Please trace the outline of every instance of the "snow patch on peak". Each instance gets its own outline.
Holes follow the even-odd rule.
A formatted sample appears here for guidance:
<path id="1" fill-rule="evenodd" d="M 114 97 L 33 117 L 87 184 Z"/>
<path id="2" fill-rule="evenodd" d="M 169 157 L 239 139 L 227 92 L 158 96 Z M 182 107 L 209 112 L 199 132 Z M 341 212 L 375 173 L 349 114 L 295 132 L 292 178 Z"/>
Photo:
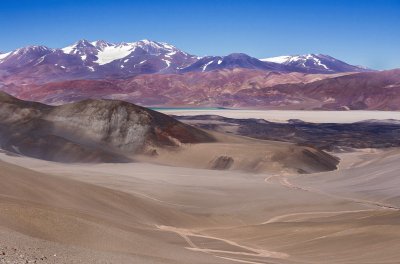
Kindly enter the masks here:
<path id="1" fill-rule="evenodd" d="M 79 40 L 79 41 L 75 43 L 72 45 L 62 48 L 61 51 L 66 54 L 74 54 L 81 53 L 82 49 L 86 49 L 87 48 L 92 49 L 90 48 L 94 49 L 96 48 L 92 43 L 86 40 Z"/>
<path id="2" fill-rule="evenodd" d="M 317 58 L 314 58 L 317 65 L 322 67 L 327 70 L 329 70 L 329 69 L 325 64 L 321 63 L 321 60 Z"/>
<path id="3" fill-rule="evenodd" d="M 151 55 L 157 55 L 164 54 L 167 59 L 179 52 L 175 47 L 167 43 L 161 42 L 157 42 L 145 39 L 139 41 L 130 43 L 125 43 L 113 44 L 102 41 L 97 41 L 90 43 L 98 49 L 97 56 L 98 59 L 94 62 L 100 65 L 108 64 L 116 60 L 125 58 L 137 48 L 140 48 L 146 52 Z M 71 52 L 71 47 L 67 47 L 67 52 Z"/>
<path id="4" fill-rule="evenodd" d="M 94 62 L 100 65 L 103 65 L 111 62 L 115 60 L 121 59 L 127 56 L 132 52 L 134 51 L 135 47 L 132 45 L 128 45 L 124 44 L 108 46 L 104 47 L 104 49 L 98 52 L 97 56 L 97 60 Z"/>
<path id="5" fill-rule="evenodd" d="M 177 52 L 178 52 L 178 49 L 171 45 L 167 43 L 163 42 L 157 42 L 145 39 L 137 42 L 131 43 L 130 44 L 134 46 L 139 47 L 144 50 L 148 53 L 152 55 L 156 55 L 168 53 L 171 55 L 174 55 L 170 53 Z"/>
<path id="6" fill-rule="evenodd" d="M 272 57 L 268 58 L 260 59 L 261 61 L 277 63 L 281 64 L 286 62 L 293 56 L 278 56 L 276 57 Z"/>
<path id="7" fill-rule="evenodd" d="M 207 67 L 215 61 L 213 60 L 210 61 L 203 66 L 202 68 L 202 72 L 206 71 Z"/>
<path id="8" fill-rule="evenodd" d="M 91 44 L 92 45 L 97 48 L 101 50 L 102 50 L 106 47 L 111 46 L 115 46 L 115 44 L 110 43 L 103 40 L 98 40 L 96 41 L 90 42 Z"/>
<path id="9" fill-rule="evenodd" d="M 71 54 L 75 47 L 73 44 L 72 46 L 68 46 L 64 48 L 61 49 L 63 53 L 67 54 Z"/>
<path id="10" fill-rule="evenodd" d="M 319 54 L 306 54 L 304 55 L 280 56 L 262 59 L 260 60 L 267 62 L 272 62 L 281 64 L 285 64 L 287 65 L 293 63 L 300 63 L 303 67 L 307 67 L 306 62 L 309 66 L 310 63 L 317 67 L 322 68 L 325 70 L 330 70 L 327 66 L 321 62 L 321 58 L 326 59 L 330 59 L 328 60 L 334 61 L 334 59 L 328 56 L 323 55 Z"/>
<path id="11" fill-rule="evenodd" d="M 146 45 L 151 45 L 155 43 L 156 42 L 147 39 L 144 39 L 140 40 L 137 42 L 141 42 L 145 44 Z"/>
<path id="12" fill-rule="evenodd" d="M 0 61 L 4 59 L 9 56 L 12 52 L 7 52 L 9 53 L 4 53 L 0 54 Z"/>
<path id="13" fill-rule="evenodd" d="M 169 68 L 171 64 L 171 61 L 165 59 L 161 59 L 167 64 L 166 68 Z"/>
<path id="14" fill-rule="evenodd" d="M 168 53 L 164 56 L 170 58 L 171 58 L 171 56 L 175 55 L 177 52 L 178 51 L 173 51 Z"/>

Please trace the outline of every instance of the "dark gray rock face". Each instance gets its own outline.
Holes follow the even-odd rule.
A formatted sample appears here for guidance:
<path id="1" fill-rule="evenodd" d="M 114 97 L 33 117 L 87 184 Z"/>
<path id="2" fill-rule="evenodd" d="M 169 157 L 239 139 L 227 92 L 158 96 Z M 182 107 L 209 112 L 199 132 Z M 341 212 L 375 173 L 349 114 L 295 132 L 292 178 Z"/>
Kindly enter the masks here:
<path id="1" fill-rule="evenodd" d="M 290 142 L 302 145 L 307 145 L 330 151 L 346 151 L 355 148 L 387 148 L 400 146 L 400 123 L 395 120 L 378 121 L 376 120 L 368 120 L 360 122 L 346 124 L 326 123 L 321 124 L 304 122 L 300 120 L 292 120 L 287 123 L 275 123 L 260 119 L 236 119 L 210 115 L 202 116 L 176 116 L 177 119 L 191 124 L 200 128 L 222 132 L 227 132 L 259 139 Z"/>

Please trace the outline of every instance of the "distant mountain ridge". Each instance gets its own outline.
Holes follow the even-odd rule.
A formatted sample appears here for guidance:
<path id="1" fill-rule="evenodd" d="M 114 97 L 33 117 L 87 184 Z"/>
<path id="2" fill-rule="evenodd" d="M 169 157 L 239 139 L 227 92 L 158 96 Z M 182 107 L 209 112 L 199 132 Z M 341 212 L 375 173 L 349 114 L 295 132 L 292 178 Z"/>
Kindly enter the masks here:
<path id="1" fill-rule="evenodd" d="M 121 100 L 144 106 L 184 107 L 215 107 L 248 108 L 292 110 L 400 110 L 400 69 L 396 70 L 357 73 L 323 74 L 284 73 L 247 69 L 226 69 L 201 72 L 190 72 L 182 74 L 146 74 L 124 79 L 96 80 L 77 80 L 54 82 L 35 85 L 18 85 L 12 84 L 0 85 L 0 89 L 21 99 L 42 102 L 47 104 L 58 105 L 83 100 L 88 98 L 99 99 L 105 98 Z"/>
<path id="2" fill-rule="evenodd" d="M 126 78 L 143 74 L 158 74 L 198 72 L 239 68 L 280 72 L 321 73 L 326 74 L 348 72 L 362 72 L 371 70 L 362 67 L 350 65 L 327 55 L 318 55 L 282 56 L 281 60 L 274 58 L 260 60 L 242 53 L 235 53 L 225 56 L 213 56 L 199 57 L 185 52 L 168 43 L 145 40 L 128 43 L 112 43 L 101 40 L 96 41 L 80 40 L 72 45 L 58 49 L 54 49 L 43 46 L 29 46 L 6 53 L 0 53 L 0 80 L 7 83 L 43 83 L 51 81 L 57 81 L 79 79 L 97 79 Z"/>
<path id="3" fill-rule="evenodd" d="M 304 70 L 304 72 L 311 73 L 325 73 L 332 72 L 330 73 L 346 72 L 357 72 L 370 71 L 368 68 L 360 66 L 351 65 L 327 55 L 321 54 L 308 54 L 304 55 L 282 56 L 260 59 L 265 62 L 271 62 L 286 66 L 290 66 L 294 68 L 300 68 Z"/>

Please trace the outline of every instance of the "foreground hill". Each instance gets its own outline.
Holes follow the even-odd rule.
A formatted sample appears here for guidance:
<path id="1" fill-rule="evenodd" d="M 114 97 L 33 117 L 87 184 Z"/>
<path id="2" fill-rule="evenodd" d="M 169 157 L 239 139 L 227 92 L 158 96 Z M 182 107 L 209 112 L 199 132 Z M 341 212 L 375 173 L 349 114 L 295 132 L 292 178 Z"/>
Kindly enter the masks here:
<path id="1" fill-rule="evenodd" d="M 183 143 L 213 142 L 213 137 L 200 130 L 179 122 L 163 114 L 125 102 L 108 100 L 88 100 L 56 107 L 19 100 L 4 93 L 0 93 L 0 146 L 4 149 L 20 154 L 50 160 L 71 162 L 114 161 L 128 161 L 130 155 L 150 151 L 152 147 L 163 146 L 177 146 Z"/>

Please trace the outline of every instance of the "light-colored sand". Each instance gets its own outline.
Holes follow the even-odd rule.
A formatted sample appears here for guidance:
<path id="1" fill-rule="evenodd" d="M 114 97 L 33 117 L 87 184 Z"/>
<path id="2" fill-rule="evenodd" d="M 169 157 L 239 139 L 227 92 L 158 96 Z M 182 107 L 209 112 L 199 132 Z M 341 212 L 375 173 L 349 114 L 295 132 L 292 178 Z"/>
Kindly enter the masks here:
<path id="1" fill-rule="evenodd" d="M 285 174 L 303 172 L 309 173 L 336 169 L 337 162 L 336 158 L 314 148 L 296 145 L 291 143 L 274 141 L 260 140 L 239 136 L 234 136 L 216 132 L 207 131 L 217 139 L 217 142 L 210 143 L 192 144 L 181 145 L 180 149 L 172 149 L 158 148 L 156 156 L 141 155 L 132 157 L 138 161 L 173 166 L 206 169 L 235 170 L 249 172 Z"/>
<path id="2" fill-rule="evenodd" d="M 323 123 L 351 123 L 370 119 L 383 120 L 391 119 L 400 120 L 400 111 L 321 111 L 312 111 L 290 110 L 237 110 L 223 109 L 219 110 L 197 109 L 160 109 L 159 111 L 171 115 L 181 115 L 185 116 L 204 115 L 217 115 L 230 118 L 236 118 L 240 119 L 244 118 L 253 118 L 264 119 L 268 121 L 284 123 L 291 119 L 298 119 L 306 122 Z"/>
<path id="3" fill-rule="evenodd" d="M 396 150 L 382 151 L 367 151 L 343 155 L 346 160 L 338 171 L 306 175 L 251 174 L 235 171 L 222 171 L 165 166 L 142 163 L 112 164 L 62 164 L 0 154 L 0 226 L 0 249 L 7 247 L 0 259 L 25 258 L 30 260 L 42 255 L 51 260 L 38 263 L 276 263 L 396 263 L 400 258 L 400 213 L 397 209 L 400 178 L 396 177 L 400 162 L 400 152 Z M 18 247 L 18 255 L 13 254 L 12 247 Z M 54 262 L 54 254 L 61 257 Z"/>
<path id="4" fill-rule="evenodd" d="M 296 177 L 291 180 L 294 184 L 308 188 L 317 189 L 323 192 L 340 196 L 350 197 L 356 199 L 373 201 L 377 204 L 386 205 L 389 207 L 400 208 L 400 149 L 392 149 L 384 151 L 364 151 L 349 165 L 347 169 L 320 174 L 318 173 L 306 176 L 300 176 Z M 353 159 L 348 154 L 341 158 Z"/>

